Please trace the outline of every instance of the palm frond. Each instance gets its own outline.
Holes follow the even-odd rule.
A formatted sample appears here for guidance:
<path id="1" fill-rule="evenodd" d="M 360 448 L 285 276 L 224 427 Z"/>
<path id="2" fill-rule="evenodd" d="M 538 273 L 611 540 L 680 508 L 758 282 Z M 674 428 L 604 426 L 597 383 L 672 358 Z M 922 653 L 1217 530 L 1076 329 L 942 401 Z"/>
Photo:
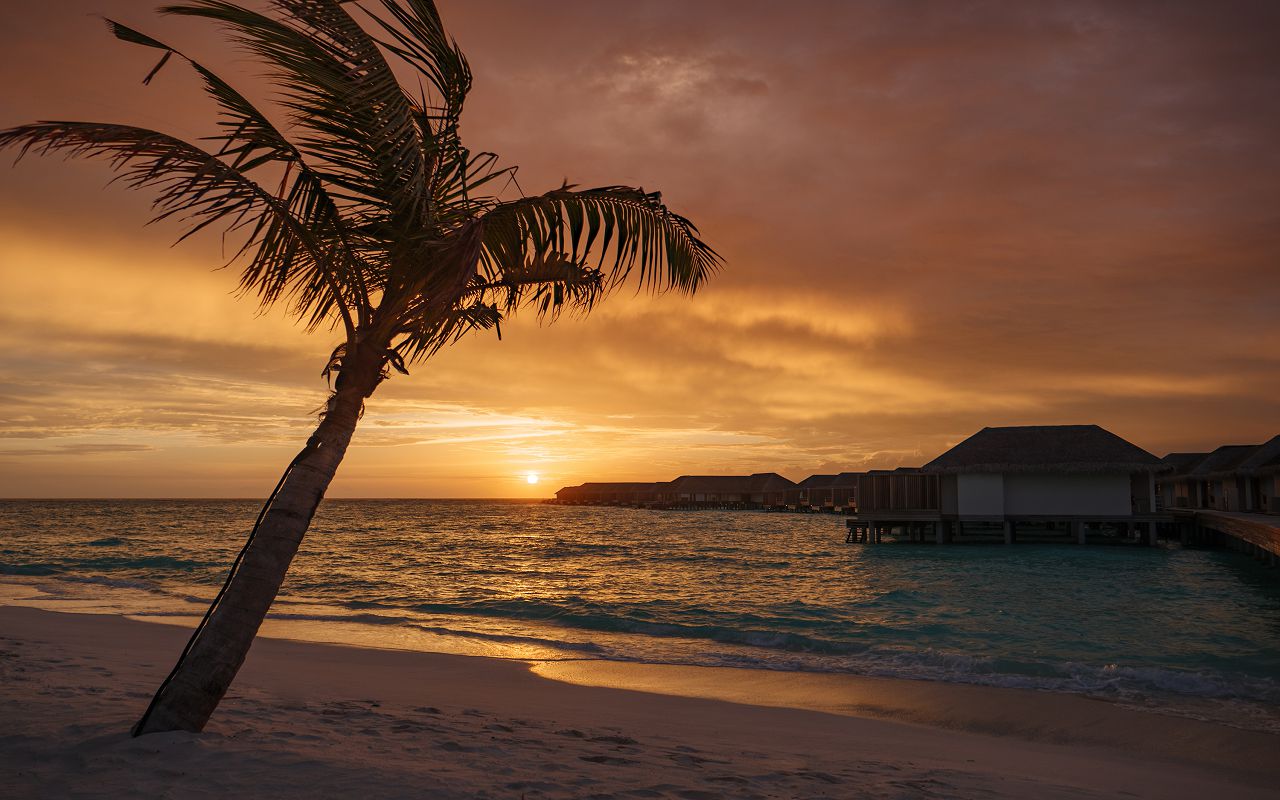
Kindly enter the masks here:
<path id="1" fill-rule="evenodd" d="M 201 78 L 206 92 L 219 106 L 221 135 L 209 137 L 219 145 L 215 154 L 244 175 L 269 164 L 285 164 L 285 172 L 277 197 L 288 197 L 286 203 L 296 218 L 319 221 L 321 228 L 334 234 L 337 250 L 329 259 L 330 268 L 336 272 L 338 281 L 355 294 L 357 318 L 364 321 L 368 304 L 367 270 L 361 263 L 361 256 L 351 240 L 338 208 L 324 186 L 322 179 L 293 144 L 268 119 L 257 107 L 213 71 L 167 44 L 113 20 L 107 19 L 108 29 L 120 40 L 164 51 L 164 56 L 143 82 L 149 82 L 173 54 L 186 61 Z M 292 279 L 288 271 L 305 265 L 277 258 L 272 270 L 264 263 L 252 263 L 242 276 L 241 288 L 259 293 L 268 305 Z M 316 326 L 328 312 L 317 315 L 321 308 L 304 300 L 304 306 L 311 309 L 308 325 Z M 277 231 L 263 237 L 268 242 L 283 243 L 287 238 Z M 322 283 L 313 279 L 308 283 L 323 292 Z M 279 226 L 282 222 L 276 219 L 272 224 Z"/>
<path id="2" fill-rule="evenodd" d="M 495 303 L 480 301 L 458 303 L 443 312 L 434 312 L 416 317 L 410 312 L 403 320 L 403 324 L 397 331 L 393 351 L 400 355 L 400 366 L 425 361 L 445 347 L 456 342 L 464 336 L 478 330 L 495 330 L 501 339 L 501 324 L 506 317 Z"/>
<path id="3" fill-rule="evenodd" d="M 278 20 L 223 0 L 192 0 L 183 4 L 163 7 L 164 13 L 207 18 L 229 27 L 235 40 L 269 65 L 282 91 L 282 105 L 289 109 L 294 122 L 304 133 L 297 138 L 297 147 L 313 159 L 326 181 L 344 192 L 343 199 L 376 212 L 417 222 L 429 178 L 419 118 L 374 39 L 365 32 L 335 0 L 271 0 L 282 19 Z"/>
<path id="4" fill-rule="evenodd" d="M 408 0 L 408 9 L 391 0 L 381 0 L 382 7 L 390 14 L 390 20 L 373 13 L 369 14 L 389 38 L 379 43 L 401 58 L 429 81 L 437 96 L 432 107 L 438 112 L 434 117 L 437 135 L 444 136 L 454 129 L 472 84 L 472 75 L 466 59 L 456 42 L 447 35 L 435 4 L 430 0 Z"/>
<path id="5" fill-rule="evenodd" d="M 487 280 L 499 280 L 504 267 L 530 262 L 554 252 L 563 254 L 569 262 L 585 264 L 594 253 L 597 268 L 605 273 L 604 290 L 612 289 L 637 269 L 640 286 L 654 292 L 673 288 L 689 294 L 721 267 L 721 257 L 701 239 L 693 223 L 664 206 L 659 193 L 619 185 L 579 190 L 567 184 L 552 192 L 498 204 L 481 217 L 484 233 L 480 267 Z"/>
<path id="6" fill-rule="evenodd" d="M 493 298 L 508 316 L 521 308 L 532 308 L 541 320 L 553 320 L 566 310 L 588 313 L 602 295 L 605 285 L 605 274 L 600 270 L 570 259 L 566 254 L 554 252 L 535 256 L 530 261 L 501 265 L 500 276 L 497 280 L 486 281 L 477 277 L 467 288 L 467 297 Z"/>
<path id="7" fill-rule="evenodd" d="M 0 149 L 17 146 L 19 159 L 31 152 L 61 152 L 68 157 L 103 158 L 128 188 L 152 190 L 153 222 L 174 218 L 185 225 L 180 241 L 211 225 L 221 225 L 227 231 L 248 230 L 248 236 L 233 259 L 252 251 L 241 285 L 255 289 L 266 306 L 288 295 L 293 301 L 295 312 L 305 316 L 313 328 L 332 318 L 341 318 L 349 334 L 355 330 L 348 309 L 351 300 L 338 284 L 331 263 L 342 254 L 335 253 L 333 232 L 316 213 L 316 199 L 303 189 L 287 200 L 280 200 L 238 169 L 202 149 L 170 135 L 139 127 L 101 123 L 49 121 L 0 130 Z"/>

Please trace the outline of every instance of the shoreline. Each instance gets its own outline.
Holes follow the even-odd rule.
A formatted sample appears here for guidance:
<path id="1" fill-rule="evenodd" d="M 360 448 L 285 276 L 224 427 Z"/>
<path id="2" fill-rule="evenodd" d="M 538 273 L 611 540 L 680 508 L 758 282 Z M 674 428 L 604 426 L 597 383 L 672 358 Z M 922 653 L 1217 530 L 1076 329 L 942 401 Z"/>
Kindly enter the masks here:
<path id="1" fill-rule="evenodd" d="M 622 658 L 578 654 L 565 643 L 498 634 L 474 635 L 413 625 L 373 624 L 362 618 L 315 618 L 278 609 L 267 616 L 258 638 L 366 649 L 500 659 L 526 663 L 536 675 L 577 685 L 634 689 L 677 696 L 769 705 L 910 722 L 965 731 L 1002 735 L 1006 732 L 1048 741 L 1118 744 L 1124 740 L 1115 735 L 1078 739 L 1076 728 L 1106 729 L 1100 721 L 1114 709 L 1141 721 L 1121 726 L 1145 737 L 1165 729 L 1164 719 L 1280 736 L 1280 708 L 1270 704 L 1224 705 L 1227 701 L 1216 696 L 1178 693 L 1131 697 L 1056 687 L 1004 685 L 972 680 L 900 675 Z M 42 576 L 0 576 L 19 580 L 0 580 L 0 607 L 32 608 L 49 612 L 121 617 L 135 622 L 191 630 L 200 620 L 200 613 L 135 611 L 105 608 L 79 598 L 26 596 L 11 589 L 38 588 Z M 991 699 L 1014 695 L 1046 721 L 1031 723 L 1002 712 L 1002 703 Z M 708 675 L 735 675 L 734 686 L 754 686 L 751 692 L 737 691 Z M 1065 715 L 1073 720 L 1070 730 L 1050 723 L 1054 715 Z"/>
<path id="2" fill-rule="evenodd" d="M 188 758 L 184 775 L 207 777 L 205 763 L 257 759 L 255 768 L 288 785 L 285 763 L 351 758 L 352 741 L 373 748 L 365 767 L 392 768 L 374 793 L 395 795 L 398 790 L 461 771 L 467 774 L 439 784 L 467 786 L 458 796 L 581 796 L 591 786 L 631 786 L 660 767 L 662 786 L 726 796 L 809 795 L 828 778 L 828 796 L 884 791 L 905 779 L 941 782 L 943 795 L 1070 796 L 1132 792 L 1140 796 L 1194 797 L 1229 789 L 1235 797 L 1268 796 L 1280 776 L 1274 757 L 1280 736 L 1137 711 L 1075 695 L 892 679 L 597 661 L 526 661 L 263 638 L 256 643 L 236 684 L 204 735 L 164 734 L 131 741 L 126 732 L 186 639 L 187 629 L 117 618 L 0 605 L 4 716 L 12 721 L 6 768 L 39 797 L 48 788 L 21 763 L 75 762 L 69 779 L 121 781 L 120 791 L 156 790 L 145 764 L 155 744 L 169 758 Z M 84 748 L 108 748 L 130 766 L 127 770 L 85 757 Z M 714 797 L 658 788 L 650 796 Z M 504 769 L 513 780 L 495 785 Z M 510 785 L 532 781 L 518 792 Z"/>

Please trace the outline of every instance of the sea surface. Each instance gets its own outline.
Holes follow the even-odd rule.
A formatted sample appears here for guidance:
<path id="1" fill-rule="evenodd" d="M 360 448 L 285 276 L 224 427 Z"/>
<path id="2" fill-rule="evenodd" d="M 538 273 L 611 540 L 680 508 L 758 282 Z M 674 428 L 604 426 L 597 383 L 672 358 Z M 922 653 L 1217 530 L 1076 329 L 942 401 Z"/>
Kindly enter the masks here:
<path id="1" fill-rule="evenodd" d="M 1153 711 L 1211 719 L 1247 728 L 1280 731 L 1280 575 L 1237 553 L 1195 549 L 1052 545 L 937 546 L 916 544 L 846 545 L 841 516 L 719 511 L 658 511 L 486 501 L 326 501 L 319 511 L 264 631 L 274 635 L 379 646 L 533 659 L 601 659 L 896 677 L 1086 694 Z M 255 501 L 0 501 L 0 602 L 192 625 L 219 588 L 258 511 Z"/>

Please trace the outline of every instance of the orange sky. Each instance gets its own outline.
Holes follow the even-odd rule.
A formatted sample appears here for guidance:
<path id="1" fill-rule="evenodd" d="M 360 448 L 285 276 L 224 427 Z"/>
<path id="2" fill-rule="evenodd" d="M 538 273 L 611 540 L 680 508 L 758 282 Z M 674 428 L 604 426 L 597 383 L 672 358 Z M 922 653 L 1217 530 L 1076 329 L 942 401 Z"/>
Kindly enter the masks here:
<path id="1" fill-rule="evenodd" d="M 656 2 L 454 2 L 440 3 L 477 76 L 464 131 L 469 144 L 518 165 L 526 192 L 559 184 L 639 183 L 697 222 L 728 266 L 697 298 L 614 296 L 590 317 L 541 328 L 531 318 L 504 327 L 504 341 L 476 335 L 376 394 L 329 496 L 536 496 L 589 479 L 666 479 L 682 473 L 777 471 L 796 479 L 818 471 L 919 464 L 984 425 L 1098 423 L 1156 453 L 1262 440 L 1280 431 L 1280 49 L 1280 4 L 1256 3 Z M 175 227 L 146 227 L 146 198 L 110 186 L 103 164 L 31 158 L 0 177 L 0 496 L 263 496 L 309 432 L 326 390 L 318 374 L 335 336 L 303 333 L 237 299 L 215 236 L 171 248 Z M 191 20 L 155 20 L 137 0 L 62 0 L 9 11 L 0 36 L 1 126 L 48 118 L 132 122 L 192 137 L 207 131 L 210 110 L 176 62 L 143 88 L 154 54 L 113 41 L 92 13 L 103 13 L 179 44 L 263 95 L 252 65 Z"/>

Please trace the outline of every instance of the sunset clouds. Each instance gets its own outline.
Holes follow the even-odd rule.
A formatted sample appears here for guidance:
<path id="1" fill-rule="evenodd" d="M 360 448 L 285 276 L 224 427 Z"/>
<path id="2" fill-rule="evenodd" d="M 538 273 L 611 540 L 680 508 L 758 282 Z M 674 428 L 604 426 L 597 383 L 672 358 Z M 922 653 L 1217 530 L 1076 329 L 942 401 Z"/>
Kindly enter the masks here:
<path id="1" fill-rule="evenodd" d="M 1271 3 L 1040 3 L 448 2 L 440 5 L 477 73 L 464 132 L 472 148 L 498 151 L 529 193 L 560 184 L 639 183 L 697 222 L 728 265 L 698 297 L 636 297 L 625 287 L 590 316 L 540 329 L 532 318 L 504 328 L 504 340 L 474 336 L 376 394 L 331 494 L 372 496 L 527 495 L 590 479 L 659 479 L 690 472 L 774 470 L 798 479 L 814 471 L 917 464 L 984 425 L 1095 422 L 1157 453 L 1263 439 L 1280 430 L 1280 108 L 1280 16 Z M 173 228 L 144 228 L 146 199 L 109 187 L 103 165 L 32 158 L 0 174 L 0 495 L 260 496 L 303 439 L 326 392 L 318 373 L 335 337 L 306 334 L 236 298 L 216 235 L 169 250 Z M 124 0 L 78 0 L 21 11 L 0 38 L 0 72 L 7 88 L 0 126 L 53 117 L 130 121 L 198 137 L 209 112 L 175 64 L 146 89 L 139 85 L 154 59 L 109 39 L 94 11 L 183 42 L 253 86 L 253 67 L 194 25 L 155 18 Z M 544 475 L 537 488 L 522 484 L 529 469 Z"/>

